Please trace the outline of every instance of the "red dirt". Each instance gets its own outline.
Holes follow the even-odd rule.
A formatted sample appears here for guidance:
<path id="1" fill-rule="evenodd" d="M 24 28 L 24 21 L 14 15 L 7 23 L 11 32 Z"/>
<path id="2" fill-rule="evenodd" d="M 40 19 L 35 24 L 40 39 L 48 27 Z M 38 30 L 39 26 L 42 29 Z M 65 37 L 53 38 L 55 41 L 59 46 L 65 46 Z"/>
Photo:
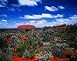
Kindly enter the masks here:
<path id="1" fill-rule="evenodd" d="M 54 57 L 54 55 L 50 61 L 69 61 L 69 59 L 67 58 L 62 58 Z"/>
<path id="2" fill-rule="evenodd" d="M 37 61 L 37 58 L 35 56 L 31 59 L 27 59 L 21 58 L 17 56 L 14 56 L 12 60 L 13 61 Z"/>

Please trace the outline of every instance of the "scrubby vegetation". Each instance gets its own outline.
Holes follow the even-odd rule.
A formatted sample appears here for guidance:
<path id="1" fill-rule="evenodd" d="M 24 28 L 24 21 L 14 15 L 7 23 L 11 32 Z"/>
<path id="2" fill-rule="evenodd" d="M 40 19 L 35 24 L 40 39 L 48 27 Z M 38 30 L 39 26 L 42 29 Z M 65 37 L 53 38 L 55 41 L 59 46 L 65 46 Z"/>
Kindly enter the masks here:
<path id="1" fill-rule="evenodd" d="M 12 57 L 15 56 L 21 57 L 26 59 L 30 58 L 30 59 L 34 56 L 36 56 L 39 61 L 44 61 L 42 60 L 47 61 L 49 58 L 50 60 L 52 56 L 60 57 L 61 58 L 65 57 L 70 59 L 70 61 L 72 60 L 73 61 L 77 61 L 77 24 L 73 24 L 75 25 L 63 25 L 51 27 L 38 28 L 30 29 L 1 29 L 0 32 L 0 61 L 12 61 Z"/>

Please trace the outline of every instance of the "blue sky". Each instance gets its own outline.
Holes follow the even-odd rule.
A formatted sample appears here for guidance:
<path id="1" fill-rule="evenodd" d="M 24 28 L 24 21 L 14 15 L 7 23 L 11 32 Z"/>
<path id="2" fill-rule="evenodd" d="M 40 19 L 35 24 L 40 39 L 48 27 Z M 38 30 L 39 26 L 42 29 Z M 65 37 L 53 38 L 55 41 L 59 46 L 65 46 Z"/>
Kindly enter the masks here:
<path id="1" fill-rule="evenodd" d="M 26 24 L 29 25 L 27 24 L 31 25 L 35 25 L 37 27 L 51 26 L 55 26 L 65 24 L 69 25 L 67 24 L 72 24 L 77 23 L 77 0 L 0 0 L 0 28 L 16 28 L 17 26 Z"/>

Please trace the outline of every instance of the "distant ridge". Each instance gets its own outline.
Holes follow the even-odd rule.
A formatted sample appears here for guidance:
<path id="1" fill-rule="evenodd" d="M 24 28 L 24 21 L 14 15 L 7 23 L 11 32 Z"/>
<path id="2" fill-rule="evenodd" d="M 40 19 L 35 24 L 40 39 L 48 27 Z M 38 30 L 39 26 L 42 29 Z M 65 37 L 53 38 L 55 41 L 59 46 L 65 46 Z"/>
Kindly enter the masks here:
<path id="1" fill-rule="evenodd" d="M 36 28 L 34 25 L 19 25 L 17 28 L 29 29 Z"/>

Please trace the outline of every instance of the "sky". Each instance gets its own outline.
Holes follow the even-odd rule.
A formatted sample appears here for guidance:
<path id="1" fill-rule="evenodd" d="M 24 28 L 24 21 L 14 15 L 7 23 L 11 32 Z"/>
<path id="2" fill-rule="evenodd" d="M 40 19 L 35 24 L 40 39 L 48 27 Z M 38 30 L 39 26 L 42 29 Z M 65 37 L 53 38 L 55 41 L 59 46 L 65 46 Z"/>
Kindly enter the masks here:
<path id="1" fill-rule="evenodd" d="M 77 23 L 77 0 L 0 0 L 0 28 L 16 28 L 20 25 L 33 25 L 37 27 L 52 26 L 56 26 L 64 24 L 70 25 L 68 24 L 73 24 Z"/>

